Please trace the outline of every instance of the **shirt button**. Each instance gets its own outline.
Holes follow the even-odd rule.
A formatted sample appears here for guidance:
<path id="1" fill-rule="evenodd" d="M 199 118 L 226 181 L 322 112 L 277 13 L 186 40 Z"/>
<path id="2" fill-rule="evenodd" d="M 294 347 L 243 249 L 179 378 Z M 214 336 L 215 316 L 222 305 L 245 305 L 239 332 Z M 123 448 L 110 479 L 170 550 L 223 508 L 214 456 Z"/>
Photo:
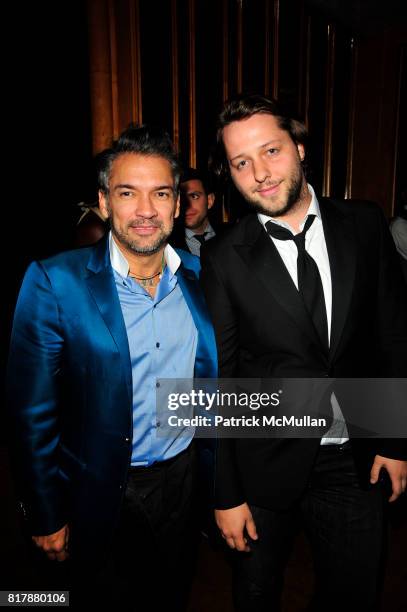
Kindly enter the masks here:
<path id="1" fill-rule="evenodd" d="M 160 383 L 158 382 L 156 382 L 156 387 L 159 388 L 160 387 Z"/>
<path id="2" fill-rule="evenodd" d="M 160 347 L 160 343 L 158 342 L 156 342 L 156 348 L 159 348 Z"/>
<path id="3" fill-rule="evenodd" d="M 157 421 L 156 426 L 157 428 L 160 427 L 161 424 L 160 421 Z"/>

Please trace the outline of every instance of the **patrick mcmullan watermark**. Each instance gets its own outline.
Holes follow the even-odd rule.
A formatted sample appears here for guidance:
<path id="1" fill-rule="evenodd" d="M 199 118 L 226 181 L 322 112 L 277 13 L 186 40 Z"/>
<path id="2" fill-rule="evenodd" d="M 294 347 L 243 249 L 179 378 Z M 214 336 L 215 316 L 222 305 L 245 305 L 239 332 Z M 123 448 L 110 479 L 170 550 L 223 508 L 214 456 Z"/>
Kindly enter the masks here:
<path id="1" fill-rule="evenodd" d="M 190 433 L 192 427 L 196 437 L 284 437 L 317 438 L 345 428 L 348 434 L 354 437 L 407 437 L 407 379 L 336 379 L 322 378 L 304 379 L 159 379 L 157 387 L 157 436 Z"/>

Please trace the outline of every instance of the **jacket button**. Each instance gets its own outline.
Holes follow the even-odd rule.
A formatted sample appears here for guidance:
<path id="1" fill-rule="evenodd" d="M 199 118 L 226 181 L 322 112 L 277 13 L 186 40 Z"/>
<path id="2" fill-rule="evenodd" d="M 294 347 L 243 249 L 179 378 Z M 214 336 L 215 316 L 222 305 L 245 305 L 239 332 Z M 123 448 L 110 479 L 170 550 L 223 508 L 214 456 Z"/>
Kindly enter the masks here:
<path id="1" fill-rule="evenodd" d="M 130 438 L 129 437 L 125 437 L 125 439 L 124 439 L 126 443 L 129 443 L 130 442 Z"/>

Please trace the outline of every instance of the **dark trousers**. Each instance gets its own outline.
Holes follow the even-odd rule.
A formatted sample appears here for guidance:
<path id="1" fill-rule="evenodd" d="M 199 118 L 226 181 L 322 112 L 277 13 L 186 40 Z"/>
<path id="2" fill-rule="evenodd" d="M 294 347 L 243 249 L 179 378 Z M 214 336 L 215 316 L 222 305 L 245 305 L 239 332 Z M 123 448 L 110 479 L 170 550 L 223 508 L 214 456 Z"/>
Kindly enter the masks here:
<path id="1" fill-rule="evenodd" d="M 311 609 L 321 611 L 357 610 L 367 612 L 376 609 L 377 594 L 382 550 L 384 496 L 379 484 L 366 491 L 359 487 L 349 443 L 342 446 L 321 447 L 306 491 L 296 507 L 286 513 L 250 506 L 259 536 L 257 541 L 250 541 L 251 553 L 233 552 L 235 609 L 239 612 L 273 612 L 279 610 L 284 572 L 298 528 L 303 525 L 309 538 L 313 554 L 315 571 L 315 594 Z"/>
<path id="2" fill-rule="evenodd" d="M 162 462 L 146 468 L 130 468 L 129 476 L 120 517 L 107 567 L 96 577 L 86 573 L 82 576 L 83 587 L 71 595 L 72 602 L 78 601 L 82 608 L 85 601 L 94 607 L 98 603 L 120 611 L 148 609 L 181 612 L 186 609 L 189 592 L 194 570 L 198 538 L 195 497 L 197 462 L 195 449 L 193 443 L 188 449 L 169 462 Z"/>

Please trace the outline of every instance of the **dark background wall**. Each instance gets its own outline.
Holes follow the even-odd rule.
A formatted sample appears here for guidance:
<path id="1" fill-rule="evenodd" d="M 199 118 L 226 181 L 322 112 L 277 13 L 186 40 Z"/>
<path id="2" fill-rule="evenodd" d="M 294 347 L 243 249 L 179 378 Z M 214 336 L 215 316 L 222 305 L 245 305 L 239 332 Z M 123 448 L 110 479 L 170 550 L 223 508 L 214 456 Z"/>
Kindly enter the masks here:
<path id="1" fill-rule="evenodd" d="M 405 111 L 400 102 L 403 49 L 406 45 L 407 33 L 403 1 L 323 0 L 162 0 L 158 3 L 135 0 L 88 0 L 90 29 L 92 125 L 94 151 L 102 149 L 131 121 L 159 121 L 171 132 L 185 163 L 205 165 L 214 138 L 216 117 L 224 99 L 241 91 L 252 91 L 274 96 L 307 124 L 312 142 L 309 152 L 312 171 L 310 178 L 318 193 L 328 196 L 362 198 L 379 201 L 389 218 L 393 214 L 398 200 L 398 135 Z M 225 215 L 232 220 L 241 213 L 235 194 L 227 192 L 223 204 Z"/>

